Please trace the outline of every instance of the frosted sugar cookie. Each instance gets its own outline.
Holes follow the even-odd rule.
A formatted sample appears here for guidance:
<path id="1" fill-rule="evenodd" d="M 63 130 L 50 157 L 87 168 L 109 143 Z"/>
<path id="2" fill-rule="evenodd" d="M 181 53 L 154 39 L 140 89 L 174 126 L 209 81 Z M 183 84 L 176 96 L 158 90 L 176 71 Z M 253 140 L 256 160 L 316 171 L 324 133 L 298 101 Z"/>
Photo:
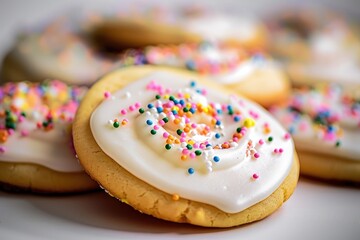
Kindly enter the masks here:
<path id="1" fill-rule="evenodd" d="M 97 189 L 98 185 L 86 174 L 77 159 L 72 145 L 71 130 L 72 122 L 80 100 L 86 92 L 86 88 L 70 87 L 59 81 L 47 81 L 42 83 L 30 83 L 26 82 L 8 83 L 0 87 L 0 187 L 12 191 L 27 191 L 43 193 L 67 193 L 87 191 Z"/>
<path id="2" fill-rule="evenodd" d="M 274 107 L 270 110 L 274 115 L 293 135 L 296 147 L 298 151 L 301 164 L 301 173 L 305 175 L 312 176 L 328 180 L 344 181 L 360 183 L 360 153 L 359 149 L 360 135 L 360 103 L 359 98 L 356 98 L 345 92 L 337 85 L 324 85 L 309 89 L 307 88 L 295 91 L 286 104 Z"/>
<path id="3" fill-rule="evenodd" d="M 62 17 L 54 20 L 44 27 L 37 30 L 30 30 L 22 34 L 14 44 L 14 46 L 4 59 L 1 71 L 1 77 L 2 81 L 14 82 L 26 80 L 38 82 L 48 78 L 55 79 L 61 79 L 65 82 L 70 84 L 85 85 L 90 85 L 102 75 L 115 67 L 120 65 L 116 59 L 96 49 L 84 35 L 84 30 L 80 28 L 83 23 L 79 20 L 75 21 L 69 17 Z"/>
<path id="4" fill-rule="evenodd" d="M 283 60 L 290 77 L 296 85 L 313 85 L 317 83 L 337 83 L 353 91 L 355 90 L 359 91 L 360 85 L 360 39 L 358 33 L 349 21 L 340 16 L 333 13 L 325 12 L 300 11 L 285 13 L 278 19 L 273 22 L 270 28 L 271 44 L 269 44 L 272 53 L 277 57 Z"/>
<path id="5" fill-rule="evenodd" d="M 146 62 L 150 64 L 168 66 L 173 66 L 185 68 L 197 72 L 222 85 L 266 107 L 282 101 L 286 99 L 290 92 L 290 83 L 280 67 L 273 61 L 263 53 L 259 52 L 250 53 L 243 48 L 228 46 L 228 45 L 205 42 L 200 44 L 186 44 L 166 46 L 152 46 L 146 47 L 144 53 Z"/>
<path id="6" fill-rule="evenodd" d="M 200 76 L 187 71 L 151 66 L 139 66 L 120 69 L 107 75 L 94 85 L 85 96 L 75 117 L 73 132 L 74 144 L 80 161 L 86 170 L 108 193 L 144 213 L 166 220 L 212 227 L 230 227 L 263 219 L 282 205 L 292 194 L 297 183 L 299 166 L 290 135 L 262 108 L 246 99 L 236 96 L 216 85 L 211 84 Z"/>

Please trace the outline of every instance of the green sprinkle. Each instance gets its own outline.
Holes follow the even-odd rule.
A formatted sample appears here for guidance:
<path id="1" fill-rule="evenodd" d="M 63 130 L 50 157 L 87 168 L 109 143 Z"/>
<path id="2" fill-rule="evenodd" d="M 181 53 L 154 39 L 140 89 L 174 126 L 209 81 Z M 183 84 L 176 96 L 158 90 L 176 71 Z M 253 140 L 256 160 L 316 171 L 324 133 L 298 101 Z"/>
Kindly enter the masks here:
<path id="1" fill-rule="evenodd" d="M 178 129 L 177 132 L 177 133 L 179 136 L 184 132 L 180 129 Z"/>
<path id="2" fill-rule="evenodd" d="M 236 129 L 237 133 L 240 133 L 242 129 L 243 128 L 239 127 Z"/>
<path id="3" fill-rule="evenodd" d="M 171 149 L 171 145 L 170 144 L 166 144 L 165 147 L 168 151 L 169 150 Z"/>
<path id="4" fill-rule="evenodd" d="M 143 108 L 140 108 L 139 111 L 139 113 L 143 114 L 145 111 Z"/>
<path id="5" fill-rule="evenodd" d="M 338 139 L 338 142 L 337 140 L 335 146 L 338 147 L 340 147 L 341 143 Z"/>
<path id="6" fill-rule="evenodd" d="M 196 156 L 199 156 L 203 153 L 199 150 L 196 150 L 195 152 Z"/>
<path id="7" fill-rule="evenodd" d="M 168 117 L 164 117 L 162 120 L 166 123 L 169 121 Z"/>
<path id="8" fill-rule="evenodd" d="M 153 135 L 155 135 L 157 133 L 156 130 L 153 129 L 149 132 Z"/>
<path id="9" fill-rule="evenodd" d="M 184 107 L 183 110 L 184 112 L 188 112 L 190 110 L 186 107 Z"/>
<path id="10" fill-rule="evenodd" d="M 115 128 L 118 128 L 120 125 L 121 124 L 117 121 L 116 120 L 113 124 L 114 129 Z"/>
<path id="11" fill-rule="evenodd" d="M 156 95 L 155 97 L 156 99 L 160 99 L 162 97 L 160 95 Z"/>
<path id="12" fill-rule="evenodd" d="M 269 136 L 271 137 L 268 137 L 268 141 L 271 142 L 273 141 L 273 137 Z"/>
<path id="13" fill-rule="evenodd" d="M 192 145 L 188 144 L 187 143 L 186 147 L 189 151 L 190 150 L 193 148 Z"/>

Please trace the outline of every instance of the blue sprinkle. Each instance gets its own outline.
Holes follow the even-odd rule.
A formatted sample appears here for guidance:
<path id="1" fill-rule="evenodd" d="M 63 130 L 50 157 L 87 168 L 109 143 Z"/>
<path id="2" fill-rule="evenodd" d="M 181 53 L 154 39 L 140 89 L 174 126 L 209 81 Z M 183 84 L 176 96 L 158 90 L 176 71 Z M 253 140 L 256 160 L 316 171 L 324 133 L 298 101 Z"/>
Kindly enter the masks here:
<path id="1" fill-rule="evenodd" d="M 190 111 L 193 115 L 194 114 L 196 110 L 194 108 L 190 108 L 189 112 Z"/>
<path id="2" fill-rule="evenodd" d="M 206 143 L 206 148 L 213 146 L 209 143 L 207 145 Z"/>
<path id="3" fill-rule="evenodd" d="M 185 102 L 182 98 L 179 102 L 182 106 L 185 105 Z"/>
<path id="4" fill-rule="evenodd" d="M 199 89 L 196 90 L 197 93 L 201 93 L 201 90 Z"/>
<path id="5" fill-rule="evenodd" d="M 220 160 L 221 159 L 217 156 L 214 156 L 213 158 L 214 162 L 219 162 Z"/>
<path id="6" fill-rule="evenodd" d="M 175 99 L 173 101 L 175 105 L 179 104 L 179 100 Z"/>
<path id="7" fill-rule="evenodd" d="M 217 120 L 216 123 L 216 125 L 219 125 L 217 126 L 221 125 L 221 121 L 219 120 Z"/>
<path id="8" fill-rule="evenodd" d="M 192 174 L 196 171 L 192 168 L 189 168 L 188 171 L 189 174 Z"/>
<path id="9" fill-rule="evenodd" d="M 220 114 L 222 113 L 222 110 L 221 109 L 217 109 L 217 113 Z"/>
<path id="10" fill-rule="evenodd" d="M 154 107 L 154 105 L 150 103 L 146 106 L 150 109 Z"/>
<path id="11" fill-rule="evenodd" d="M 295 131 L 295 129 L 292 125 L 291 128 L 290 126 L 288 130 L 290 134 L 293 134 Z"/>
<path id="12" fill-rule="evenodd" d="M 196 82 L 195 81 L 191 81 L 190 84 L 191 87 L 195 87 L 196 86 Z"/>
<path id="13" fill-rule="evenodd" d="M 150 119 L 146 121 L 147 125 L 152 125 L 153 123 Z"/>
<path id="14" fill-rule="evenodd" d="M 158 107 L 156 108 L 158 113 L 159 113 L 163 112 L 163 108 L 162 107 Z"/>
<path id="15" fill-rule="evenodd" d="M 235 122 L 239 122 L 241 118 L 239 116 L 235 116 L 234 119 Z"/>
<path id="16" fill-rule="evenodd" d="M 172 110 L 173 115 L 177 115 L 178 112 L 176 110 Z"/>
<path id="17" fill-rule="evenodd" d="M 219 139 L 221 136 L 219 133 L 216 133 L 215 136 L 215 138 Z"/>

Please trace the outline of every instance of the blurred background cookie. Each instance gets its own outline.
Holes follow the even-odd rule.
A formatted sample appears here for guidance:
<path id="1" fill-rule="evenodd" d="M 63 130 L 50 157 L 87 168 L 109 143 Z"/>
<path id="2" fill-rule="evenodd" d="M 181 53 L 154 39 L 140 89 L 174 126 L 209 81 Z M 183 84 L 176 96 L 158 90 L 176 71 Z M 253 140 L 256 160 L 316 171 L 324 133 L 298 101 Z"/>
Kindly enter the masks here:
<path id="1" fill-rule="evenodd" d="M 86 92 L 86 88 L 72 87 L 58 81 L 47 81 L 40 83 L 21 82 L 17 83 L 8 83 L 0 87 L 0 188 L 12 191 L 26 191 L 42 193 L 71 193 L 88 191 L 98 189 L 98 185 L 86 174 L 79 163 L 72 145 L 71 130 L 72 122 L 80 100 Z"/>
<path id="2" fill-rule="evenodd" d="M 360 140 L 360 99 L 348 94 L 338 85 L 329 85 L 325 84 L 311 88 L 307 88 L 296 90 L 284 105 L 272 107 L 271 111 L 274 115 L 287 129 L 293 136 L 301 164 L 301 173 L 305 175 L 311 176 L 327 180 L 332 180 L 344 182 L 360 183 L 360 150 L 358 145 Z"/>
<path id="3" fill-rule="evenodd" d="M 91 19 L 87 17 L 77 19 L 73 16 L 68 15 L 55 18 L 49 23 L 44 24 L 45 26 L 29 29 L 21 34 L 13 45 L 12 49 L 7 54 L 3 61 L 1 72 L 1 77 L 2 81 L 11 82 L 16 82 L 25 80 L 39 82 L 46 78 L 59 79 L 69 84 L 86 85 L 90 85 L 102 75 L 119 65 L 117 61 L 117 57 L 109 53 L 102 51 L 92 44 L 91 39 L 86 36 L 85 29 L 87 25 L 91 25 Z"/>
<path id="4" fill-rule="evenodd" d="M 237 46 L 244 46 L 248 48 L 263 48 L 266 44 L 267 40 L 266 35 L 266 29 L 263 25 L 260 20 L 254 17 L 243 15 L 241 16 L 212 11 L 201 8 L 181 8 L 175 9 L 157 8 L 155 7 L 145 13 L 119 14 L 106 17 L 91 29 L 91 33 L 98 42 L 108 48 L 114 49 L 137 48 L 141 48 L 150 45 L 192 43 L 197 43 L 203 41 L 220 42 Z"/>
<path id="5" fill-rule="evenodd" d="M 299 11 L 293 10 L 285 11 L 272 19 L 269 23 L 270 51 L 274 56 L 283 61 L 286 69 L 291 79 L 295 85 L 313 85 L 319 82 L 335 82 L 353 91 L 359 91 L 360 85 L 360 36 L 357 27 L 343 16 L 330 11 L 322 10 L 315 11 L 315 10 L 308 9 Z"/>
<path id="6" fill-rule="evenodd" d="M 135 52 L 135 54 L 144 54 L 145 60 L 148 64 L 158 65 L 179 67 L 194 71 L 226 87 L 266 107 L 282 101 L 287 98 L 290 92 L 290 85 L 286 76 L 281 68 L 267 55 L 261 51 L 251 51 L 245 48 L 241 47 L 230 46 L 226 44 L 216 43 L 205 42 L 198 44 L 185 44 L 165 46 L 147 46 L 143 52 Z M 130 51 L 128 55 L 134 53 Z"/>

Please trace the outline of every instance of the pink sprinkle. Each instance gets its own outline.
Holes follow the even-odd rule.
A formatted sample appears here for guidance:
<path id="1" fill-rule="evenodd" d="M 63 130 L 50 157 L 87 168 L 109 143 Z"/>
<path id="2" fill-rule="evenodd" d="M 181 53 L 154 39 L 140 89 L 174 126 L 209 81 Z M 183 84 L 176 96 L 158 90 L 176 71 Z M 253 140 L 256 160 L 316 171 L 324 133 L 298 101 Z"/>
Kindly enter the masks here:
<path id="1" fill-rule="evenodd" d="M 4 148 L 6 147 L 0 146 L 0 153 L 4 153 L 6 149 Z"/>
<path id="2" fill-rule="evenodd" d="M 21 130 L 21 136 L 23 136 L 24 137 L 29 135 L 29 134 L 28 130 Z"/>
<path id="3" fill-rule="evenodd" d="M 11 128 L 7 130 L 9 135 L 13 135 L 15 131 L 13 130 L 15 129 L 11 129 Z"/>
<path id="4" fill-rule="evenodd" d="M 126 115 L 127 114 L 127 110 L 125 109 L 123 109 L 119 112 L 123 115 Z"/>
<path id="5" fill-rule="evenodd" d="M 195 148 L 199 148 L 199 143 L 194 143 L 193 146 Z"/>
<path id="6" fill-rule="evenodd" d="M 253 180 L 254 179 L 258 179 L 259 177 L 259 175 L 255 173 L 252 175 Z"/>
<path id="7" fill-rule="evenodd" d="M 25 118 L 24 116 L 20 115 L 18 119 L 19 122 L 23 122 Z"/>
<path id="8" fill-rule="evenodd" d="M 233 141 L 236 142 L 240 141 L 239 140 L 237 137 L 233 137 Z"/>
<path id="9" fill-rule="evenodd" d="M 261 145 L 265 144 L 264 143 L 264 140 L 262 139 L 261 139 L 257 142 Z"/>
<path id="10" fill-rule="evenodd" d="M 185 137 L 181 137 L 180 140 L 180 142 L 186 142 L 186 138 Z"/>
<path id="11" fill-rule="evenodd" d="M 288 133 L 285 133 L 284 138 L 286 140 L 290 139 L 291 137 L 292 136 Z"/>
<path id="12" fill-rule="evenodd" d="M 185 122 L 186 124 L 190 123 L 190 119 L 189 118 L 185 118 Z"/>
<path id="13" fill-rule="evenodd" d="M 182 154 L 187 155 L 189 152 L 189 150 L 185 148 L 185 149 L 182 150 Z"/>
<path id="14" fill-rule="evenodd" d="M 184 138 L 188 135 L 184 132 L 182 132 L 181 135 L 182 138 Z"/>
<path id="15" fill-rule="evenodd" d="M 210 130 L 210 126 L 205 126 L 205 130 L 208 131 Z"/>
<path id="16" fill-rule="evenodd" d="M 178 96 L 179 98 L 183 98 L 185 96 L 180 92 L 179 91 Z"/>
<path id="17" fill-rule="evenodd" d="M 142 105 L 138 102 L 136 102 L 135 105 L 136 108 L 138 108 Z"/>
<path id="18" fill-rule="evenodd" d="M 276 147 L 273 151 L 274 153 L 278 153 L 279 152 L 277 148 Z"/>
<path id="19" fill-rule="evenodd" d="M 137 108 L 135 106 L 131 105 L 130 107 L 129 105 L 129 110 L 132 111 L 133 111 Z"/>
<path id="20" fill-rule="evenodd" d="M 200 149 L 205 149 L 206 147 L 207 146 L 203 143 L 200 144 Z"/>
<path id="21" fill-rule="evenodd" d="M 256 158 L 259 158 L 260 156 L 260 154 L 259 153 L 255 153 L 253 156 Z"/>
<path id="22" fill-rule="evenodd" d="M 196 128 L 197 126 L 197 124 L 196 123 L 192 123 L 191 126 L 192 128 Z"/>
<path id="23" fill-rule="evenodd" d="M 164 126 L 165 124 L 164 120 L 160 120 L 159 123 L 160 126 Z"/>
<path id="24" fill-rule="evenodd" d="M 109 91 L 105 91 L 104 93 L 104 97 L 107 99 L 111 97 L 111 93 Z"/>
<path id="25" fill-rule="evenodd" d="M 163 135 L 164 138 L 166 138 L 170 135 L 166 132 L 164 132 Z"/>
<path id="26" fill-rule="evenodd" d="M 202 89 L 202 95 L 205 95 L 203 96 L 207 95 L 207 90 L 206 89 Z"/>
<path id="27" fill-rule="evenodd" d="M 154 130 L 158 130 L 159 128 L 159 126 L 158 125 L 154 125 L 153 129 L 154 127 Z"/>
<path id="28" fill-rule="evenodd" d="M 282 153 L 284 150 L 281 148 L 279 148 L 279 153 Z"/>
<path id="29" fill-rule="evenodd" d="M 195 158 L 196 156 L 197 155 L 193 152 L 192 152 L 189 154 L 190 158 Z"/>

